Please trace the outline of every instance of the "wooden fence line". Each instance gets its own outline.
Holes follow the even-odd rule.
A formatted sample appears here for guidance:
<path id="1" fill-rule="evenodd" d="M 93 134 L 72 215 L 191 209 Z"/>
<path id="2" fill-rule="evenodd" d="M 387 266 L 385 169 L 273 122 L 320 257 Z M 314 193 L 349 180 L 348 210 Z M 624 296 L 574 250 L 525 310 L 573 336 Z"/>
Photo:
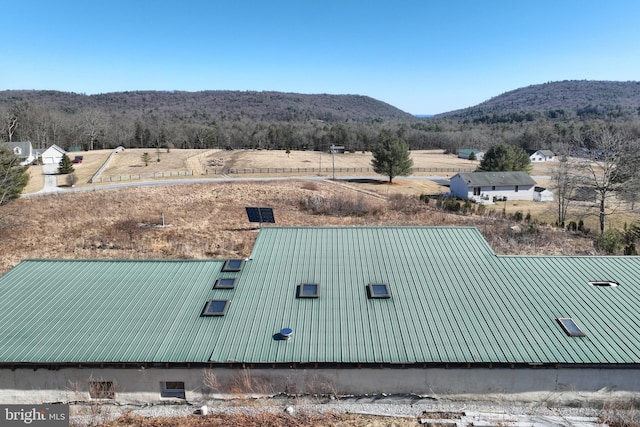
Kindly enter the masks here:
<path id="1" fill-rule="evenodd" d="M 334 173 L 362 173 L 375 174 L 372 168 L 332 168 L 251 168 L 217 169 L 205 169 L 205 175 L 218 175 L 222 176 L 235 175 L 252 175 L 285 174 L 303 174 L 312 175 L 325 174 L 329 176 Z M 194 176 L 194 170 L 183 170 L 181 171 L 173 171 L 138 174 L 107 176 L 94 177 L 91 182 L 95 183 L 130 181 L 146 179 L 151 179 L 186 176 Z M 472 172 L 475 168 L 413 168 L 413 173 L 426 173 L 449 174 L 463 172 Z"/>

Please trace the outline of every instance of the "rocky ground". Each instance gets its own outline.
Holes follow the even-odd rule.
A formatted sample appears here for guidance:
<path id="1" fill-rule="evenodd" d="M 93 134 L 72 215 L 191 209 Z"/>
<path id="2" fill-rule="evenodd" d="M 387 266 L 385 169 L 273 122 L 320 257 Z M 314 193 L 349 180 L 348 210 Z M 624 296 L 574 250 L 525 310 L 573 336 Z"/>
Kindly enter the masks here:
<path id="1" fill-rule="evenodd" d="M 126 415 L 129 419 L 125 424 L 130 426 L 131 420 L 168 418 L 177 424 L 189 419 L 198 425 L 197 421 L 213 420 L 217 417 L 233 420 L 233 416 L 258 417 L 262 414 L 282 414 L 292 421 L 291 425 L 296 425 L 295 419 L 302 414 L 306 416 L 320 414 L 357 414 L 367 417 L 365 424 L 344 424 L 340 425 L 397 426 L 423 425 L 456 427 L 477 426 L 551 427 L 558 426 L 591 427 L 606 424 L 613 426 L 638 426 L 638 395 L 622 393 L 613 393 L 605 390 L 597 393 L 536 393 L 517 395 L 452 396 L 438 397 L 412 395 L 391 395 L 332 397 L 322 396 L 307 396 L 237 397 L 221 396 L 217 399 L 195 404 L 140 406 L 102 406 L 98 408 L 87 405 L 73 405 L 71 411 L 73 425 L 96 425 Z"/>

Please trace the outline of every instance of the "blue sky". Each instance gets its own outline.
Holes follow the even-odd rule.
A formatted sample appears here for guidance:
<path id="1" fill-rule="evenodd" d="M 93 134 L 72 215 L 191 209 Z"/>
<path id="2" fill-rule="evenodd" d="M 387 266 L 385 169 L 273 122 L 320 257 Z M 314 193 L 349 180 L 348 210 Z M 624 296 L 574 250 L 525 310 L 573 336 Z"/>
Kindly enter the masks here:
<path id="1" fill-rule="evenodd" d="M 640 80 L 640 1 L 630 0 L 443 1 L 425 0 L 366 1 L 310 0 L 162 1 L 133 0 L 86 1 L 67 0 L 58 2 L 22 0 L 4 3 L 0 28 L 0 89 L 48 89 L 90 94 L 134 90 L 246 90 L 368 95 L 414 114 L 434 114 L 472 106 L 505 92 L 529 85 L 562 80 Z"/>

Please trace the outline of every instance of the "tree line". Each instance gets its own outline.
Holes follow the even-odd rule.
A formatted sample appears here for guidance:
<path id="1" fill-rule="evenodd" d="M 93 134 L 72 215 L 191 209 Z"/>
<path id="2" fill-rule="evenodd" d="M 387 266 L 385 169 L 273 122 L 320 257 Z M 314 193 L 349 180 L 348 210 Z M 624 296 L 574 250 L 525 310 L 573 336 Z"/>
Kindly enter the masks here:
<path id="1" fill-rule="evenodd" d="M 29 140 L 36 149 L 43 149 L 53 144 L 67 150 L 74 149 L 83 150 L 110 149 L 120 146 L 135 148 L 257 149 L 328 150 L 331 145 L 340 145 L 351 151 L 371 151 L 383 130 L 391 131 L 405 141 L 410 149 L 442 149 L 454 153 L 463 148 L 487 149 L 498 142 L 525 148 L 545 149 L 560 151 L 576 146 L 592 149 L 596 146 L 591 136 L 595 130 L 607 125 L 608 121 L 571 119 L 549 122 L 541 121 L 510 123 L 472 123 L 449 119 L 433 119 L 361 121 L 328 121 L 318 120 L 294 121 L 267 121 L 244 119 L 224 119 L 198 118 L 198 111 L 193 111 L 188 120 L 178 113 L 162 113 L 145 111 L 141 114 L 117 114 L 92 106 L 71 108 L 65 105 L 51 106 L 23 99 L 18 99 L 8 106 L 0 106 L 0 138 L 9 141 Z M 616 123 L 631 135 L 640 135 L 640 120 Z"/>

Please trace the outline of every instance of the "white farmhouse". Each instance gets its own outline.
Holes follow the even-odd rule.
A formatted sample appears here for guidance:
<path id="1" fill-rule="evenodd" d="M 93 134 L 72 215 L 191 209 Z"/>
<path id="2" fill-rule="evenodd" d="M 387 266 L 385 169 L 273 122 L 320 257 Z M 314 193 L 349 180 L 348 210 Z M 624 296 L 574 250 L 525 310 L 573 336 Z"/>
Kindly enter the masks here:
<path id="1" fill-rule="evenodd" d="M 27 141 L 14 142 L 10 141 L 3 144 L 8 147 L 10 151 L 20 159 L 20 164 L 22 166 L 31 164 L 35 159 L 33 152 L 32 146 L 31 142 Z"/>
<path id="2" fill-rule="evenodd" d="M 551 161 L 555 160 L 555 155 L 552 151 L 548 150 L 526 150 L 526 151 L 530 158 L 531 162 L 544 162 Z"/>
<path id="3" fill-rule="evenodd" d="M 459 198 L 472 200 L 477 203 L 490 203 L 501 200 L 533 200 L 534 188 L 536 183 L 527 172 L 516 171 L 518 172 L 481 172 L 459 173 L 452 177 L 450 181 L 450 190 L 453 195 Z"/>

